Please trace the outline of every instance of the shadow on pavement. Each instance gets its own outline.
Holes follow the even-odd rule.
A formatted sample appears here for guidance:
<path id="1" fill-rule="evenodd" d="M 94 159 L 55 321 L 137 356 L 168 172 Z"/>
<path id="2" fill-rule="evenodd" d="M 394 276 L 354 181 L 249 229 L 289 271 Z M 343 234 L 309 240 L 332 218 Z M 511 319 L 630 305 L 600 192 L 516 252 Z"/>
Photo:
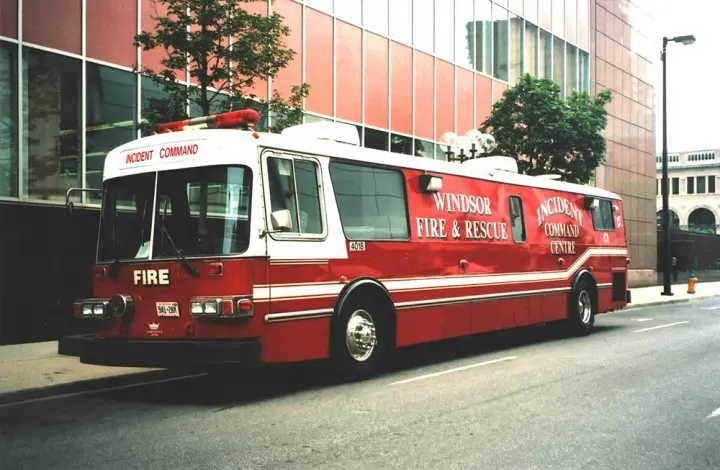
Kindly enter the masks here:
<path id="1" fill-rule="evenodd" d="M 353 383 L 344 382 L 334 374 L 327 360 L 307 363 L 269 366 L 258 370 L 218 369 L 203 376 L 177 381 L 145 385 L 117 391 L 102 392 L 95 395 L 107 400 L 140 402 L 144 403 L 218 407 L 217 411 L 290 395 L 294 393 L 315 390 L 333 386 L 352 386 Z M 403 348 L 394 352 L 383 372 L 366 382 L 382 380 L 389 374 L 425 368 L 456 360 L 477 357 L 478 361 L 486 360 L 483 355 L 504 352 L 512 356 L 512 348 L 548 342 L 573 341 L 558 324 L 543 325 L 488 333 L 479 335 Z M 596 325 L 592 336 L 604 335 L 620 326 Z"/>

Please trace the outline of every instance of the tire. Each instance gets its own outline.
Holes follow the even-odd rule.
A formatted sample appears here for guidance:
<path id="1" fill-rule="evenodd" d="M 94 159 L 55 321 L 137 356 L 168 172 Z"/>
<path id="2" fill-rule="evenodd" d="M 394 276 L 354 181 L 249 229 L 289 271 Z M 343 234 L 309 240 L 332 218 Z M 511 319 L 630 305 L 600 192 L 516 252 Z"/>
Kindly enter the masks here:
<path id="1" fill-rule="evenodd" d="M 593 328 L 597 307 L 595 304 L 597 297 L 597 292 L 594 286 L 590 282 L 585 279 L 581 279 L 576 285 L 571 294 L 569 306 L 568 319 L 568 325 L 571 333 L 578 336 L 584 336 L 589 334 Z"/>
<path id="2" fill-rule="evenodd" d="M 333 322 L 331 354 L 335 371 L 346 380 L 358 380 L 367 378 L 376 374 L 383 364 L 392 345 L 387 321 L 389 317 L 382 302 L 378 302 L 375 297 L 369 297 L 364 299 L 357 297 L 348 300 Z"/>

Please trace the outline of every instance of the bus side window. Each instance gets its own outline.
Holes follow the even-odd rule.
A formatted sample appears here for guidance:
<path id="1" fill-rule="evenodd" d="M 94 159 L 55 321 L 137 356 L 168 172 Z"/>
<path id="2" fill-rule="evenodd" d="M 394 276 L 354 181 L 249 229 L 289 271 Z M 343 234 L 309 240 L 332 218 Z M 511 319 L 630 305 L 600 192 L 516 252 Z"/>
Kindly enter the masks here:
<path id="1" fill-rule="evenodd" d="M 509 201 L 510 214 L 511 218 L 511 223 L 513 238 L 516 243 L 524 243 L 526 240 L 526 233 L 524 223 L 524 218 L 522 202 L 519 196 L 510 196 Z"/>
<path id="2" fill-rule="evenodd" d="M 592 217 L 595 230 L 600 231 L 615 231 L 615 222 L 613 216 L 612 202 L 604 199 L 597 199 L 597 205 L 592 206 Z"/>
<path id="3" fill-rule="evenodd" d="M 288 209 L 292 218 L 292 233 L 307 234 L 323 234 L 323 228 L 319 193 L 318 168 L 314 162 L 297 159 L 269 157 L 267 161 L 271 209 L 273 211 Z"/>

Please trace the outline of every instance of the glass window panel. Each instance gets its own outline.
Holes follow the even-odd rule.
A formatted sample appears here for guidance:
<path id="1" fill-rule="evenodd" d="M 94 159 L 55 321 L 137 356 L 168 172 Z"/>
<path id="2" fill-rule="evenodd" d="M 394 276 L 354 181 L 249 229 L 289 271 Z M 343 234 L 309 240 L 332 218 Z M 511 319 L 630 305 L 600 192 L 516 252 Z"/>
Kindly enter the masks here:
<path id="1" fill-rule="evenodd" d="M 508 15 L 508 11 L 505 9 L 493 4 L 492 15 L 494 26 L 493 33 L 493 76 L 498 79 L 508 81 L 509 77 L 509 38 Z"/>
<path id="2" fill-rule="evenodd" d="M 332 14 L 333 12 L 333 0 L 305 0 L 306 5 L 321 11 Z M 347 1 L 343 0 L 341 1 Z"/>
<path id="3" fill-rule="evenodd" d="M 335 3 L 335 14 L 337 18 L 355 24 L 360 24 L 362 19 L 362 0 L 342 0 Z"/>
<path id="4" fill-rule="evenodd" d="M 474 38 L 474 21 L 473 6 L 474 0 L 456 0 L 455 7 L 455 32 L 456 36 L 455 41 L 455 61 L 460 65 L 472 69 L 474 65 L 474 47 L 475 43 Z"/>
<path id="5" fill-rule="evenodd" d="M 557 37 L 553 37 L 553 79 L 559 86 L 563 94 L 565 89 L 564 84 L 564 76 L 565 42 Z"/>
<path id="6" fill-rule="evenodd" d="M 714 193 L 716 192 L 715 185 L 716 181 L 716 177 L 713 175 L 709 176 L 708 177 L 708 193 Z M 673 184 L 673 189 L 675 186 L 673 182 Z"/>
<path id="7" fill-rule="evenodd" d="M 365 28 L 372 31 L 385 36 L 388 34 L 388 0 L 363 0 L 363 24 Z M 394 3 L 398 0 L 394 0 L 393 3 Z"/>
<path id="8" fill-rule="evenodd" d="M 493 34 L 492 7 L 489 0 L 475 0 L 475 7 L 474 11 L 475 19 L 475 69 L 480 72 L 490 75 L 492 74 L 492 42 Z"/>
<path id="9" fill-rule="evenodd" d="M 525 45 L 524 50 L 524 55 L 525 53 L 523 71 L 531 74 L 537 77 L 538 73 L 537 69 L 538 63 L 539 44 L 538 41 L 538 27 L 530 23 L 526 22 L 525 25 L 525 32 L 524 41 Z"/>
<path id="10" fill-rule="evenodd" d="M 414 155 L 420 157 L 434 159 L 434 144 L 431 142 L 418 139 L 415 139 L 415 146 Z"/>
<path id="11" fill-rule="evenodd" d="M 589 93 L 590 89 L 589 80 L 589 53 L 581 50 L 579 52 L 579 84 L 580 90 L 584 92 Z"/>
<path id="12" fill-rule="evenodd" d="M 409 155 L 413 155 L 413 138 L 405 136 L 393 134 L 391 136 L 391 152 L 404 154 Z"/>
<path id="13" fill-rule="evenodd" d="M 524 28 L 523 19 L 513 14 L 510 14 L 510 66 L 509 79 L 512 84 L 516 84 L 522 72 L 523 62 L 523 36 Z"/>
<path id="14" fill-rule="evenodd" d="M 538 70 L 538 78 L 552 78 L 552 35 L 548 32 L 541 29 L 539 39 Z"/>
<path id="15" fill-rule="evenodd" d="M 687 177 L 686 182 L 687 195 L 688 194 L 693 194 L 695 193 L 694 186 L 695 178 L 693 177 Z"/>
<path id="16" fill-rule="evenodd" d="M 178 258 L 175 248 L 186 256 L 225 255 L 245 252 L 249 244 L 250 196 L 252 185 L 252 174 L 249 168 L 242 166 L 206 166 L 179 170 L 163 171 L 158 173 L 155 228 L 152 249 L 154 258 Z"/>
<path id="17" fill-rule="evenodd" d="M 23 177 L 25 182 L 24 196 L 34 199 L 64 201 L 67 190 L 81 185 L 80 131 L 81 127 L 81 61 L 70 58 L 34 49 L 27 48 L 23 50 L 24 140 L 24 154 L 25 169 Z"/>
<path id="18" fill-rule="evenodd" d="M 86 91 L 86 188 L 101 188 L 104 161 L 108 152 L 115 148 L 136 138 L 137 134 L 137 112 L 136 108 L 137 88 L 136 74 L 88 62 L 86 73 L 87 86 Z M 100 196 L 90 193 L 91 201 L 99 204 Z"/>
<path id="19" fill-rule="evenodd" d="M 158 85 L 146 77 L 141 77 L 141 116 L 144 122 L 151 115 L 152 111 L 156 111 L 160 109 L 164 110 L 162 114 L 166 117 L 172 117 L 171 121 L 185 119 L 186 117 L 186 111 L 185 107 L 178 107 L 172 111 L 176 114 L 171 113 L 171 106 L 169 106 L 168 94 Z M 143 135 L 148 134 L 147 130 L 143 130 Z"/>
<path id="20" fill-rule="evenodd" d="M 18 116 L 17 107 L 18 103 L 17 76 L 18 72 L 17 45 L 8 43 L 0 42 L 0 77 L 6 77 L 0 86 L 0 197 L 17 197 L 18 132 Z"/>
<path id="21" fill-rule="evenodd" d="M 347 239 L 374 240 L 405 240 L 409 238 L 409 230 L 406 200 L 402 173 L 398 171 L 364 166 L 364 165 L 330 162 L 330 173 L 343 229 Z"/>
<path id="22" fill-rule="evenodd" d="M 324 117 L 311 114 L 305 114 L 304 117 L 304 121 L 305 123 L 318 122 L 332 122 L 332 119 Z"/>
<path id="23" fill-rule="evenodd" d="M 319 191 L 318 174 L 318 169 L 316 164 L 310 161 L 295 160 L 295 170 L 298 199 L 298 205 L 300 216 L 300 233 L 319 234 L 323 232 Z"/>
<path id="24" fill-rule="evenodd" d="M 516 243 L 522 243 L 526 241 L 526 233 L 524 223 L 524 218 L 522 200 L 517 196 L 510 196 L 510 207 L 511 225 L 513 238 Z"/>
<path id="25" fill-rule="evenodd" d="M 703 177 L 697 177 L 697 194 L 704 194 L 706 191 L 706 177 L 702 176 Z"/>
<path id="26" fill-rule="evenodd" d="M 413 11 L 413 42 L 416 47 L 426 52 L 433 53 L 434 31 L 434 11 L 433 0 L 415 0 Z"/>
<path id="27" fill-rule="evenodd" d="M 674 195 L 678 195 L 679 193 L 679 179 L 680 178 L 676 177 L 672 179 L 672 194 Z M 714 184 L 714 178 L 711 178 L 711 179 Z M 708 191 L 710 192 L 714 192 L 714 190 L 712 191 Z"/>
<path id="28" fill-rule="evenodd" d="M 452 150 L 452 148 L 445 145 L 435 144 L 435 159 L 446 161 L 450 158 L 455 156 L 455 154 Z M 449 156 L 448 154 L 449 151 Z"/>
<path id="29" fill-rule="evenodd" d="M 578 89 L 578 67 L 577 63 L 578 59 L 578 52 L 576 47 L 568 43 L 566 49 L 566 73 L 567 91 L 568 95 L 572 91 Z"/>
<path id="30" fill-rule="evenodd" d="M 455 36 L 454 29 L 454 13 L 453 2 L 448 2 L 440 0 L 436 0 L 435 15 L 435 52 L 437 56 L 450 61 L 454 61 L 454 40 Z"/>
<path id="31" fill-rule="evenodd" d="M 396 40 L 408 44 L 412 44 L 413 36 L 413 0 L 393 0 L 389 2 L 390 15 L 389 28 L 391 37 Z"/>
<path id="32" fill-rule="evenodd" d="M 387 151 L 388 149 L 388 134 L 389 133 L 369 128 L 365 128 L 364 147 L 380 150 Z"/>

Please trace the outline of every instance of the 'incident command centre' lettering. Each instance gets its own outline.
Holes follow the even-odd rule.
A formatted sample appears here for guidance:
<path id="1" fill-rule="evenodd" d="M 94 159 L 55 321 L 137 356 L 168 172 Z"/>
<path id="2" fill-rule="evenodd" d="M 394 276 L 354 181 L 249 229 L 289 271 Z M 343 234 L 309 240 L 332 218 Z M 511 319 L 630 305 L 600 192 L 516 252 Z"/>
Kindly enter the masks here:
<path id="1" fill-rule="evenodd" d="M 197 154 L 199 150 L 198 144 L 187 144 L 183 145 L 179 145 L 166 147 L 161 148 L 157 154 L 160 159 L 170 158 Z M 154 156 L 156 155 L 155 150 L 145 150 L 143 151 L 134 151 L 126 154 L 126 164 L 131 164 L 152 161 Z"/>

